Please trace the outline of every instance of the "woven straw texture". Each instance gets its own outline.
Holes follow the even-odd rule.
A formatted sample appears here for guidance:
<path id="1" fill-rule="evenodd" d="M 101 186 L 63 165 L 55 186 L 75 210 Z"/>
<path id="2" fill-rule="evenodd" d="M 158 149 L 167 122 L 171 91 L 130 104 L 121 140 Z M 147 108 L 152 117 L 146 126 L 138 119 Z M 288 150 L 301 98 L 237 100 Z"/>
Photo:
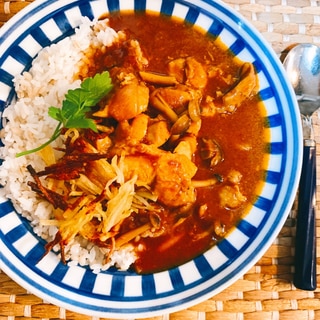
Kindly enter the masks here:
<path id="1" fill-rule="evenodd" d="M 320 319 L 320 239 L 318 239 L 317 255 L 318 259 L 318 288 L 313 292 L 298 290 L 292 285 L 296 206 L 294 205 L 287 221 L 273 244 L 258 263 L 240 279 L 221 293 L 206 301 L 189 309 L 174 313 L 152 318 L 152 320 L 273 320 L 303 320 Z M 320 1 L 316 0 L 227 0 L 226 3 L 238 11 L 256 27 L 279 55 L 284 49 L 293 44 L 303 42 L 320 43 Z M 92 320 L 100 320 L 95 318 L 78 314 L 47 303 L 39 298 L 27 292 L 13 281 L 4 273 L 0 271 L 0 320 L 44 319 L 53 320 L 63 319 Z M 0 26 L 32 1 L 6 0 L 0 0 Z M 317 231 L 320 236 L 320 141 L 320 114 L 314 114 L 315 136 L 318 143 L 318 168 L 317 217 Z"/>

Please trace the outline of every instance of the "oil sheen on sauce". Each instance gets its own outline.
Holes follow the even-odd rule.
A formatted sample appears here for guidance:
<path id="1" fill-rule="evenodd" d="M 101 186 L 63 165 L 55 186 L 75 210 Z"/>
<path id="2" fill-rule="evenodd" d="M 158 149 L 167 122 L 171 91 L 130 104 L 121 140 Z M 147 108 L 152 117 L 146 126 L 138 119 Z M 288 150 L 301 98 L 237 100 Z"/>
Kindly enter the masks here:
<path id="1" fill-rule="evenodd" d="M 141 273 L 150 273 L 170 268 L 181 264 L 202 253 L 222 238 L 214 232 L 216 227 L 223 226 L 226 233 L 233 228 L 254 202 L 260 185 L 263 180 L 263 164 L 266 158 L 266 123 L 263 105 L 258 97 L 254 96 L 246 101 L 234 113 L 226 115 L 222 114 L 203 118 L 199 138 L 204 137 L 213 139 L 222 147 L 224 160 L 211 170 L 202 164 L 196 152 L 195 159 L 198 166 L 198 171 L 195 178 L 204 179 L 211 175 L 223 177 L 232 169 L 242 173 L 241 191 L 247 198 L 246 205 L 239 208 L 233 209 L 222 207 L 219 195 L 219 189 L 223 186 L 223 182 L 210 188 L 197 188 L 197 196 L 196 209 L 205 203 L 208 209 L 204 218 L 195 213 L 188 216 L 182 223 L 171 230 L 170 234 L 152 238 L 140 239 L 135 245 L 143 247 L 134 266 L 135 270 Z M 239 64 L 228 50 L 217 40 L 204 35 L 201 31 L 164 16 L 159 16 L 151 14 L 129 14 L 110 16 L 110 26 L 116 30 L 126 30 L 130 38 L 137 39 L 149 63 L 146 71 L 165 73 L 167 62 L 171 59 L 191 56 L 202 62 L 209 59 L 214 65 L 226 70 L 236 77 L 239 69 Z M 106 69 L 111 60 L 121 61 L 121 53 L 116 51 L 112 57 L 98 53 L 88 67 L 87 72 L 89 76 Z M 212 80 L 205 89 L 208 93 L 221 92 L 225 89 L 222 82 Z"/>

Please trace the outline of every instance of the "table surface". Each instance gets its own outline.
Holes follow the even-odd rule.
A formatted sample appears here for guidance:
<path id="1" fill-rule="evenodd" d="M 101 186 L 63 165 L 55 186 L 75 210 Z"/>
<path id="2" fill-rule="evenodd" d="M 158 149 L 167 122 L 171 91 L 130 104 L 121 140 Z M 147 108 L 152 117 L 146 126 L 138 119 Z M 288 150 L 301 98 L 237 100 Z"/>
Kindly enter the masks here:
<path id="1" fill-rule="evenodd" d="M 244 320 L 286 320 L 295 319 L 299 320 L 320 319 L 320 242 L 318 238 L 317 253 L 317 269 L 318 288 L 314 291 L 305 291 L 297 289 L 292 285 L 295 231 L 296 203 L 295 203 L 286 222 L 275 241 L 260 260 L 239 280 L 219 294 L 204 302 L 188 309 L 174 313 L 152 318 L 154 320 Z M 224 2 L 239 12 L 256 27 L 270 44 L 278 55 L 290 45 L 303 42 L 320 43 L 320 1 L 316 0 L 229 0 Z M 0 270 L 0 320 L 27 319 L 46 319 L 53 320 L 61 319 L 98 320 L 95 318 L 75 313 L 45 302 L 23 289 Z M 0 0 L 0 26 L 32 1 L 6 0 Z M 317 112 L 313 118 L 315 129 L 315 137 L 318 146 L 317 161 L 317 171 L 320 172 L 320 118 Z M 320 237 L 320 189 L 318 186 L 316 207 L 316 226 Z M 320 176 L 318 172 L 317 186 L 320 185 Z"/>

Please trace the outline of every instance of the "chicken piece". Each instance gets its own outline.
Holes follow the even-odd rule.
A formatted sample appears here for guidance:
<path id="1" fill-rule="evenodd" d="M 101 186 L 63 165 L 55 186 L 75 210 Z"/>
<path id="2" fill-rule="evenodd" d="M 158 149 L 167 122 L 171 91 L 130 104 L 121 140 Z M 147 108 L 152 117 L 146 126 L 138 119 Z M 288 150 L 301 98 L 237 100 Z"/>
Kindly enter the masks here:
<path id="1" fill-rule="evenodd" d="M 188 103 L 192 97 L 187 87 L 183 85 L 178 85 L 174 87 L 164 87 L 156 89 L 151 95 L 150 98 L 150 103 L 154 106 L 156 97 L 160 95 L 163 100 L 174 110 L 178 113 L 179 113 L 186 109 L 188 105 Z"/>
<path id="2" fill-rule="evenodd" d="M 257 79 L 254 68 L 253 64 L 247 62 L 242 65 L 240 72 L 240 78 L 234 87 L 223 96 L 223 104 L 224 104 L 223 108 L 219 108 L 218 111 L 220 113 L 231 113 L 235 111 L 242 103 L 252 95 L 257 84 Z"/>
<path id="3" fill-rule="evenodd" d="M 180 154 L 184 154 L 187 158 L 191 160 L 193 155 L 193 152 L 191 144 L 187 141 L 183 140 L 179 142 L 177 146 L 174 150 L 174 153 Z"/>
<path id="4" fill-rule="evenodd" d="M 189 160 L 192 160 L 197 147 L 197 141 L 196 136 L 192 135 L 187 135 L 182 138 L 181 139 L 177 145 L 174 150 L 174 153 L 181 154 L 185 155 Z"/>
<path id="5" fill-rule="evenodd" d="M 110 136 L 114 129 L 103 126 L 99 126 L 98 124 L 97 128 L 100 132 L 95 132 L 92 130 L 86 130 L 84 133 L 84 137 L 90 144 L 96 148 L 96 152 L 101 153 L 107 153 L 108 149 L 111 147 L 112 143 Z M 102 132 L 99 130 L 103 130 Z"/>
<path id="6" fill-rule="evenodd" d="M 235 209 L 241 206 L 247 199 L 241 192 L 239 186 L 237 185 L 232 186 L 228 185 L 225 185 L 221 190 L 219 194 L 220 200 L 220 205 L 225 208 L 231 209 Z"/>
<path id="7" fill-rule="evenodd" d="M 212 65 L 208 66 L 207 72 L 208 74 L 208 78 L 213 78 L 217 81 L 224 83 L 226 84 L 224 85 L 231 86 L 234 82 L 235 80 L 232 74 L 228 73 L 226 68 L 225 67 L 223 62 L 222 65 Z"/>
<path id="8" fill-rule="evenodd" d="M 128 120 L 133 118 L 147 110 L 149 101 L 149 89 L 144 83 L 137 80 L 133 80 L 128 83 L 119 87 L 104 108 L 95 113 L 94 116 L 103 118 L 112 117 L 118 121 Z"/>
<path id="9" fill-rule="evenodd" d="M 180 83 L 184 83 L 185 79 L 185 64 L 186 62 L 184 58 L 179 58 L 169 62 L 167 68 L 168 66 L 168 74 L 171 76 L 175 77 L 176 80 Z"/>
<path id="10" fill-rule="evenodd" d="M 149 63 L 148 59 L 144 56 L 139 42 L 136 40 L 131 40 L 129 41 L 128 50 L 128 54 L 131 61 L 132 59 L 135 63 L 138 69 L 141 70 L 145 68 L 148 64 Z"/>
<path id="11" fill-rule="evenodd" d="M 154 165 L 151 157 L 144 155 L 129 155 L 124 158 L 124 174 L 125 180 L 131 180 L 136 174 L 137 180 L 136 185 L 151 185 L 155 177 L 155 173 L 156 173 Z"/>
<path id="12" fill-rule="evenodd" d="M 142 83 L 135 82 L 131 82 L 133 83 L 124 86 L 119 89 L 112 98 L 109 104 L 109 115 L 119 121 L 131 119 L 138 115 L 147 110 L 148 106 L 149 98 L 149 88 Z"/>
<path id="13" fill-rule="evenodd" d="M 158 148 L 156 145 L 152 144 L 148 144 L 141 142 L 136 144 L 132 144 L 131 141 L 122 141 L 126 143 L 117 142 L 109 151 L 108 154 L 111 158 L 112 157 L 116 155 L 120 156 L 127 155 L 139 154 L 143 154 L 150 157 L 156 157 L 156 158 L 160 156 L 164 153 L 167 152 Z"/>
<path id="14" fill-rule="evenodd" d="M 213 97 L 207 95 L 203 101 L 202 100 L 201 107 L 201 116 L 204 117 L 213 117 L 216 113 L 216 109 L 217 109 L 215 104 L 214 101 Z"/>
<path id="15" fill-rule="evenodd" d="M 137 77 L 135 74 L 134 70 L 133 70 L 130 68 L 120 68 L 116 67 L 109 71 L 112 76 L 113 81 L 115 85 L 119 86 L 123 86 L 131 84 L 133 82 L 138 81 Z"/>
<path id="16" fill-rule="evenodd" d="M 159 120 L 152 123 L 148 126 L 147 133 L 145 137 L 145 142 L 148 144 L 152 144 L 158 147 L 162 146 L 170 137 L 170 132 L 169 130 L 167 121 L 163 120 Z"/>
<path id="17" fill-rule="evenodd" d="M 187 79 L 185 83 L 195 89 L 204 89 L 207 84 L 208 78 L 207 73 L 205 69 L 202 64 L 192 57 L 188 57 L 186 60 L 186 66 L 185 70 Z"/>
<path id="18" fill-rule="evenodd" d="M 119 122 L 115 134 L 116 132 L 115 138 L 115 142 L 119 144 L 127 144 L 134 145 L 140 142 L 145 136 L 147 132 L 148 126 L 149 118 L 145 113 L 144 115 L 143 113 L 138 115 L 130 122 L 126 120 Z"/>
<path id="19" fill-rule="evenodd" d="M 229 172 L 227 177 L 230 182 L 234 184 L 239 184 L 242 178 L 242 174 L 238 171 L 234 169 L 231 169 L 230 172 Z"/>
<path id="20" fill-rule="evenodd" d="M 197 168 L 193 162 L 188 159 L 185 155 L 167 153 L 161 156 L 156 165 L 156 176 L 154 186 L 154 191 L 157 196 L 159 201 L 163 204 L 170 207 L 179 207 L 194 203 L 196 199 L 196 193 L 190 179 L 195 175 Z"/>
<path id="21" fill-rule="evenodd" d="M 132 140 L 141 141 L 145 136 L 147 132 L 149 120 L 149 116 L 146 116 L 148 115 L 141 113 L 143 114 L 140 114 L 133 119 L 131 126 L 130 135 L 129 133 L 128 138 Z"/>
<path id="22" fill-rule="evenodd" d="M 95 146 L 99 153 L 107 153 L 108 149 L 111 147 L 112 143 L 112 142 L 109 136 L 106 136 L 106 137 L 98 139 L 95 142 Z"/>

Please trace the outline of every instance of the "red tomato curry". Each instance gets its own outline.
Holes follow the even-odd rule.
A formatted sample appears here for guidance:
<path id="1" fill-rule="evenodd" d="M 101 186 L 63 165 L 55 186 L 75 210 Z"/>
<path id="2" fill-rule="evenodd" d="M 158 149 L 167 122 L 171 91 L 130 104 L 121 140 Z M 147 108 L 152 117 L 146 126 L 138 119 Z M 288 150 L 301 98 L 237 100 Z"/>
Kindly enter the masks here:
<path id="1" fill-rule="evenodd" d="M 202 123 L 198 138 L 198 146 L 194 156 L 198 169 L 195 179 L 207 179 L 213 175 L 221 176 L 221 183 L 210 187 L 196 188 L 197 199 L 193 210 L 182 223 L 171 230 L 165 235 L 152 238 L 140 239 L 138 243 L 144 244 L 134 268 L 143 273 L 157 271 L 175 266 L 185 262 L 205 251 L 226 235 L 229 230 L 234 227 L 255 200 L 259 183 L 263 178 L 262 171 L 266 148 L 264 111 L 258 96 L 251 93 L 236 111 L 231 113 L 216 112 L 213 116 L 202 117 Z M 138 39 L 149 62 L 146 70 L 157 73 L 166 74 L 168 61 L 185 57 L 194 57 L 198 62 L 212 65 L 214 75 L 208 82 L 204 90 L 206 94 L 219 102 L 221 93 L 227 92 L 239 77 L 239 63 L 228 50 L 225 50 L 219 41 L 215 41 L 208 36 L 204 36 L 200 31 L 174 20 L 161 16 L 131 14 L 122 16 L 111 16 L 110 25 L 116 30 L 127 30 L 132 39 Z M 218 147 L 223 154 L 223 160 L 213 167 L 209 167 L 208 160 L 201 159 L 201 142 L 202 138 L 211 139 L 217 143 Z M 230 193 L 221 191 L 229 185 L 233 173 L 236 179 L 240 179 L 239 186 L 240 192 L 247 200 L 229 206 L 228 201 L 233 202 L 227 198 L 234 198 L 235 190 L 230 185 Z M 204 214 L 199 213 L 201 207 L 207 207 Z M 225 193 L 225 201 L 221 200 Z"/>
<path id="2" fill-rule="evenodd" d="M 138 186 L 148 184 L 158 199 L 154 205 L 154 211 L 146 209 L 137 210 L 110 231 L 119 233 L 112 243 L 120 243 L 122 236 L 142 227 L 142 232 L 129 241 L 135 248 L 137 259 L 132 268 L 139 273 L 149 273 L 171 268 L 192 259 L 214 245 L 228 233 L 248 211 L 254 202 L 263 180 L 263 164 L 266 159 L 266 143 L 267 139 L 264 107 L 258 96 L 259 85 L 253 64 L 237 60 L 221 42 L 188 25 L 168 17 L 149 14 L 111 15 L 109 25 L 117 31 L 124 30 L 127 39 L 122 43 L 88 53 L 88 62 L 81 69 L 79 77 L 84 78 L 108 69 L 115 84 L 113 95 L 106 98 L 93 115 L 101 125 L 111 129 L 98 133 L 86 132 L 83 139 L 95 142 L 95 147 L 108 157 L 125 153 L 124 165 L 127 177 L 138 175 Z M 102 246 L 111 246 L 111 242 L 104 241 L 92 232 L 91 240 Z M 92 229 L 98 228 L 100 221 L 92 219 L 91 224 Z M 83 153 L 82 142 L 75 147 Z"/>

